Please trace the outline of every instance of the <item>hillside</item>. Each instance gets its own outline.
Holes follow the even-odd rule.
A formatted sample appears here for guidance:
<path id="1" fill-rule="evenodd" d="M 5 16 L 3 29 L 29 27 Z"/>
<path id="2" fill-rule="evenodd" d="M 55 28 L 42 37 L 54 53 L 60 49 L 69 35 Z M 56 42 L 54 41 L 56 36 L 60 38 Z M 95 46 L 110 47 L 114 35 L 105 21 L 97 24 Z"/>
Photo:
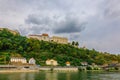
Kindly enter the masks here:
<path id="1" fill-rule="evenodd" d="M 15 56 L 22 56 L 28 59 L 32 57 L 36 59 L 37 63 L 37 64 L 44 65 L 45 65 L 45 61 L 48 59 L 54 59 L 58 61 L 59 65 L 64 66 L 66 61 L 70 61 L 71 65 L 76 66 L 80 66 L 81 64 L 81 62 L 88 62 L 90 64 L 95 63 L 99 65 L 106 64 L 108 64 L 116 61 L 120 62 L 120 55 L 115 55 L 104 52 L 106 53 L 103 53 L 99 52 L 94 49 L 91 50 L 82 48 L 78 48 L 73 46 L 69 44 L 58 44 L 54 42 L 49 42 L 41 41 L 34 39 L 29 39 L 25 37 L 20 35 L 16 35 L 12 34 L 9 30 L 5 29 L 1 30 L 0 31 L 0 64 L 4 64 L 9 63 L 9 61 L 10 57 Z"/>

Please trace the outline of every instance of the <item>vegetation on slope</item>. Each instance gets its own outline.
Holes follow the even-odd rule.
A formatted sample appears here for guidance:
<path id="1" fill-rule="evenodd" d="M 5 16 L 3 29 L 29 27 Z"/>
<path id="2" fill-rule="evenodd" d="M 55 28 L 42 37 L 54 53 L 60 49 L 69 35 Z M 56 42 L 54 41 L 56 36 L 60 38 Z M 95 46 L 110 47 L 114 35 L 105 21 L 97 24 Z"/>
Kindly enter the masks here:
<path id="1" fill-rule="evenodd" d="M 81 64 L 81 62 L 88 62 L 90 64 L 95 63 L 99 65 L 106 64 L 108 64 L 112 62 L 112 61 L 116 61 L 120 62 L 120 55 L 115 55 L 107 53 L 102 53 L 97 51 L 93 49 L 91 50 L 82 48 L 78 48 L 73 46 L 69 44 L 58 44 L 54 42 L 49 42 L 41 41 L 34 39 L 29 39 L 25 37 L 19 35 L 15 35 L 9 32 L 9 31 L 5 29 L 0 31 L 0 64 L 5 63 L 9 63 L 9 61 L 10 57 L 14 56 L 18 56 L 19 55 L 25 57 L 27 59 L 31 58 L 32 57 L 36 59 L 37 63 L 37 64 L 44 65 L 45 65 L 45 61 L 48 59 L 54 59 L 58 61 L 59 65 L 64 66 L 66 61 L 70 61 L 71 65 L 76 66 L 80 66 Z"/>

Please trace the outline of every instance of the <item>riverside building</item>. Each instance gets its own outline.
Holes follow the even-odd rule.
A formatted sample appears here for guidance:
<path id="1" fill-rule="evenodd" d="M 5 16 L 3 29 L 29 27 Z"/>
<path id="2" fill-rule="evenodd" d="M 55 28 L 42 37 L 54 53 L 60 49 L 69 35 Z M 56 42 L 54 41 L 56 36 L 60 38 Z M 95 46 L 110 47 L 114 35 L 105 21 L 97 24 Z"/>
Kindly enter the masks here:
<path id="1" fill-rule="evenodd" d="M 27 62 L 26 58 L 20 57 L 11 57 L 10 62 L 12 64 L 26 64 Z"/>
<path id="2" fill-rule="evenodd" d="M 52 59 L 48 59 L 47 61 L 46 59 L 46 65 L 48 65 L 57 66 L 58 64 L 56 60 Z"/>

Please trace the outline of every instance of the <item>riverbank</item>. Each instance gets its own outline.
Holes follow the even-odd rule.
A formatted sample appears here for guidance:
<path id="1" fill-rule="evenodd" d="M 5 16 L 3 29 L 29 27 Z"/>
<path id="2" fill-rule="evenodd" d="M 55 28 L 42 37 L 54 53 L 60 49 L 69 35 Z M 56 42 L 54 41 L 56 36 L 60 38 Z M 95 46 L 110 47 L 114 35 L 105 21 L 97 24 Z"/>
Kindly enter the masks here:
<path id="1" fill-rule="evenodd" d="M 110 70 L 114 71 L 120 71 L 119 69 L 117 70 L 115 69 L 117 68 L 113 69 L 107 69 L 107 70 L 102 68 L 96 67 L 88 67 L 90 66 L 86 67 L 80 66 L 79 67 L 71 66 L 67 66 L 61 67 L 63 66 L 38 66 L 40 67 L 31 65 L 20 66 L 8 65 L 7 65 L 1 65 L 0 68 L 0 73 L 3 72 L 36 72 L 43 71 L 48 72 L 48 71 L 52 72 L 50 71 L 55 72 L 76 72 L 81 71 L 79 72 L 84 71 L 112 71 Z"/>
<path id="2" fill-rule="evenodd" d="M 74 72 L 79 71 L 78 68 L 79 67 L 40 67 L 39 70 L 42 71 L 52 71 L 61 72 L 65 71 Z"/>
<path id="3" fill-rule="evenodd" d="M 49 67 L 49 70 L 48 68 L 44 69 L 46 68 L 37 70 L 23 69 L 19 70 L 15 69 L 5 70 L 0 70 L 0 73 L 8 73 L 21 72 L 52 72 L 50 71 L 55 72 L 120 72 L 120 70 L 112 70 L 108 71 L 104 70 L 88 70 L 80 71 L 76 68 L 57 68 L 53 70 L 52 71 Z"/>
<path id="4" fill-rule="evenodd" d="M 12 69 L 10 70 L 0 70 L 0 73 L 6 73 L 10 72 L 8 73 L 17 72 L 39 72 L 39 70 L 27 70 L 29 69 L 25 70 L 20 70 Z"/>

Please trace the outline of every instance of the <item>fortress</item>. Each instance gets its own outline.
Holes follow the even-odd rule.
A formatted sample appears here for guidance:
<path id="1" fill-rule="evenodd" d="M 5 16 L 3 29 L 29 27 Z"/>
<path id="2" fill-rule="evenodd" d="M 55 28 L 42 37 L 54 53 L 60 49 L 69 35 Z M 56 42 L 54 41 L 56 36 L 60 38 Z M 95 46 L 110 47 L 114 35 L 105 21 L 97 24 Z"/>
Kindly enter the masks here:
<path id="1" fill-rule="evenodd" d="M 29 38 L 37 39 L 41 41 L 41 40 L 45 41 L 54 42 L 62 44 L 68 44 L 68 39 L 64 37 L 55 36 L 49 37 L 49 35 L 47 34 L 43 34 L 41 35 L 28 35 L 28 39 Z"/>
<path id="2" fill-rule="evenodd" d="M 27 36 L 27 38 L 31 38 L 36 39 L 41 41 L 44 40 L 42 41 L 54 42 L 62 44 L 68 44 L 68 39 L 64 37 L 54 36 L 50 37 L 48 34 L 44 33 L 40 35 L 38 34 L 32 34 Z M 0 32 L 2 30 L 7 30 L 13 34 L 16 35 L 18 34 L 19 35 L 21 34 L 16 30 L 11 30 L 7 28 L 0 28 Z"/>

